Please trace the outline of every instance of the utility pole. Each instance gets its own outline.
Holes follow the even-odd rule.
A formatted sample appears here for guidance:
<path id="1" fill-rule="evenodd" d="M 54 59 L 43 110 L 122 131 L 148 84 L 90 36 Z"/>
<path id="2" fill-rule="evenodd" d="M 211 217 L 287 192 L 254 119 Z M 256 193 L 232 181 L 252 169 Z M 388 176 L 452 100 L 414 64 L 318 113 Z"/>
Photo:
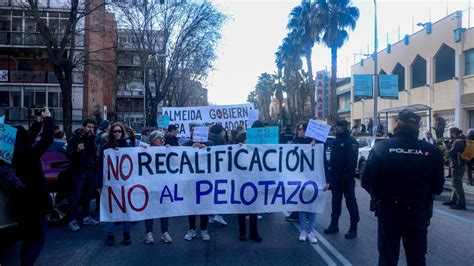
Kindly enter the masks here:
<path id="1" fill-rule="evenodd" d="M 378 111 L 377 101 L 378 97 L 378 84 L 379 86 L 378 77 L 378 42 L 377 37 L 378 39 L 377 30 L 377 9 L 376 0 L 374 0 L 374 52 L 373 56 L 374 62 L 374 75 L 373 96 L 373 124 L 374 122 L 373 129 L 373 135 L 375 136 L 377 131 L 378 125 L 378 121 L 377 117 Z"/>

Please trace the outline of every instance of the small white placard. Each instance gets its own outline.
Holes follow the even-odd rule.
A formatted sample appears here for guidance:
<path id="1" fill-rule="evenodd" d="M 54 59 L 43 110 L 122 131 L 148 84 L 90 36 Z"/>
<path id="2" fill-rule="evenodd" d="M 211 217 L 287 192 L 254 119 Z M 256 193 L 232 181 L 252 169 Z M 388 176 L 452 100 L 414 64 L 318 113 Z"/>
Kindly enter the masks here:
<path id="1" fill-rule="evenodd" d="M 250 109 L 248 115 L 247 128 L 251 128 L 252 124 L 259 119 L 259 110 L 257 109 Z"/>
<path id="2" fill-rule="evenodd" d="M 209 128 L 210 127 L 195 127 L 193 133 L 193 142 L 198 142 L 203 143 L 208 142 Z"/>
<path id="3" fill-rule="evenodd" d="M 323 142 L 326 142 L 331 126 L 329 125 L 324 122 L 312 119 L 310 119 L 308 125 L 307 129 L 305 133 L 305 136 L 310 137 Z"/>

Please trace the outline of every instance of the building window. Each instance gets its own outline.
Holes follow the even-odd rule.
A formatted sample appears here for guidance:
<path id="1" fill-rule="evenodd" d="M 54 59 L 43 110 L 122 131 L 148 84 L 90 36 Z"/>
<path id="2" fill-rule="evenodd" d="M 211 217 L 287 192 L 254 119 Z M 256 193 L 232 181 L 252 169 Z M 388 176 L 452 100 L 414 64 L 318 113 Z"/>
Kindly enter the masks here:
<path id="1" fill-rule="evenodd" d="M 21 107 L 21 92 L 19 91 L 12 91 L 10 95 L 11 95 L 11 107 Z"/>
<path id="2" fill-rule="evenodd" d="M 405 89 L 405 68 L 399 63 L 397 63 L 397 64 L 393 70 L 392 73 L 394 75 L 398 75 L 398 91 L 404 91 Z"/>
<path id="3" fill-rule="evenodd" d="M 28 108 L 32 108 L 34 105 L 34 92 L 32 91 L 24 91 L 23 98 L 23 107 Z"/>
<path id="4" fill-rule="evenodd" d="M 436 83 L 452 79 L 455 75 L 455 50 L 450 47 L 444 44 L 443 44 L 436 54 L 435 59 L 435 83 Z"/>
<path id="5" fill-rule="evenodd" d="M 46 92 L 44 91 L 35 91 L 35 106 L 39 106 L 41 107 L 46 106 Z"/>
<path id="6" fill-rule="evenodd" d="M 414 88 L 421 87 L 426 85 L 426 60 L 422 57 L 418 55 L 417 55 L 411 66 L 411 71 L 412 79 L 411 77 L 412 84 L 412 88 Z"/>
<path id="7" fill-rule="evenodd" d="M 9 107 L 9 91 L 0 91 L 0 107 Z"/>
<path id="8" fill-rule="evenodd" d="M 465 75 L 474 75 L 474 49 L 471 49 L 467 51 L 465 53 Z"/>
<path id="9" fill-rule="evenodd" d="M 387 74 L 382 68 L 379 73 L 379 75 L 387 75 Z"/>
<path id="10" fill-rule="evenodd" d="M 48 106 L 51 107 L 59 107 L 59 93 L 57 92 L 48 92 Z"/>

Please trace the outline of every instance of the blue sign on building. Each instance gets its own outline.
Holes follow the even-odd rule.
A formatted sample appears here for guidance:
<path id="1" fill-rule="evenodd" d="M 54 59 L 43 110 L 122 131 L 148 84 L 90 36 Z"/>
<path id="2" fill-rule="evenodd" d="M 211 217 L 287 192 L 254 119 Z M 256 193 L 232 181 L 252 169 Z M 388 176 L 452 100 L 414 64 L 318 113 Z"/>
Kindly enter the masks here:
<path id="1" fill-rule="evenodd" d="M 398 75 L 379 75 L 379 95 L 381 98 L 388 99 L 398 99 Z"/>
<path id="2" fill-rule="evenodd" d="M 354 75 L 354 83 L 353 81 L 354 87 L 354 97 L 365 98 L 372 98 L 373 94 L 373 75 L 369 75 L 365 74 L 363 75 Z"/>

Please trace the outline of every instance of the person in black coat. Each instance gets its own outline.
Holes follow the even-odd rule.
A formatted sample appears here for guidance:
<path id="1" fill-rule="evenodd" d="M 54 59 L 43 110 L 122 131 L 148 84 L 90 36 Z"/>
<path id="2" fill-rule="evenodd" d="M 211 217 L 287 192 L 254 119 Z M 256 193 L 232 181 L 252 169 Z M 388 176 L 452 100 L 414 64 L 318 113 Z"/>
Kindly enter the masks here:
<path id="1" fill-rule="evenodd" d="M 70 165 L 70 173 L 72 176 L 72 188 L 70 218 L 68 229 L 74 232 L 80 231 L 80 227 L 77 220 L 78 218 L 78 211 L 82 197 L 83 217 L 83 225 L 97 225 L 99 222 L 92 218 L 90 214 L 90 202 L 92 197 L 94 181 L 96 180 L 97 170 L 97 154 L 96 137 L 94 133 L 96 122 L 94 118 L 86 118 L 82 124 L 82 128 L 75 130 L 73 135 L 68 142 L 66 153 L 71 162 Z"/>
<path id="2" fill-rule="evenodd" d="M 46 182 L 41 163 L 41 158 L 53 142 L 54 136 L 54 121 L 48 108 L 43 108 L 37 121 L 31 127 L 29 133 L 21 126 L 17 126 L 17 134 L 12 164 L 17 174 L 26 186 L 24 190 L 13 195 L 13 202 L 17 217 L 18 226 L 22 243 L 20 253 L 21 261 L 21 265 L 33 265 L 38 257 L 45 242 L 46 226 L 45 216 L 51 210 L 51 206 Z M 42 128 L 42 134 L 40 139 L 37 143 L 35 140 Z"/>
<path id="3" fill-rule="evenodd" d="M 177 134 L 178 134 L 177 127 L 174 125 L 169 125 L 167 130 L 167 134 L 165 136 L 165 145 L 174 146 L 180 146 L 178 141 Z"/>
<path id="4" fill-rule="evenodd" d="M 331 222 L 329 227 L 323 231 L 327 234 L 339 233 L 338 222 L 341 213 L 342 197 L 344 196 L 350 216 L 350 230 L 345 234 L 345 238 L 350 239 L 357 237 L 357 224 L 359 221 L 359 213 L 355 195 L 355 171 L 357 163 L 359 146 L 357 141 L 351 136 L 348 129 L 349 123 L 345 120 L 337 120 L 335 126 L 336 139 L 334 140 L 330 158 L 328 173 L 329 188 L 332 192 L 332 203 Z"/>
<path id="5" fill-rule="evenodd" d="M 444 184 L 444 168 L 441 153 L 437 147 L 424 141 L 418 140 L 420 116 L 410 111 L 405 110 L 399 113 L 393 138 L 376 143 L 369 154 L 366 166 L 361 178 L 361 186 L 370 193 L 375 204 L 371 204 L 378 219 L 378 239 L 379 265 L 398 265 L 400 242 L 402 238 L 406 256 L 407 265 L 426 265 L 425 257 L 427 250 L 427 230 L 433 209 L 433 194 L 442 194 Z"/>

